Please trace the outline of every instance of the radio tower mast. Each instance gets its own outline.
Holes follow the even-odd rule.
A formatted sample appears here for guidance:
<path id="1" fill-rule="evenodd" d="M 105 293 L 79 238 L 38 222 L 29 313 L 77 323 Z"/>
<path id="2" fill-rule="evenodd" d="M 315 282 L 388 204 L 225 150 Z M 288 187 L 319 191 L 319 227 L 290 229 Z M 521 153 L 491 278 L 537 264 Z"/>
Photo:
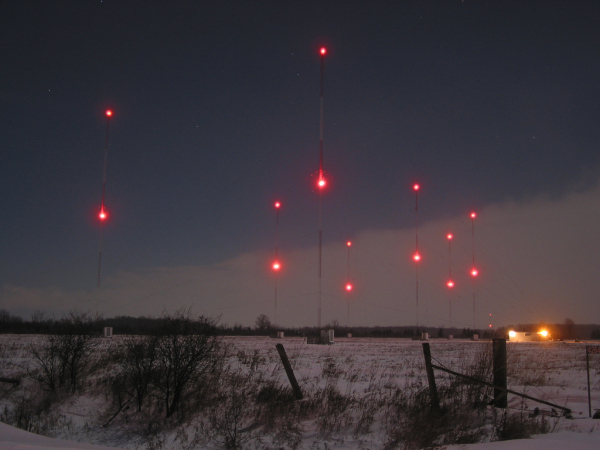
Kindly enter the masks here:
<path id="1" fill-rule="evenodd" d="M 320 95 L 320 127 L 319 150 L 319 171 L 317 184 L 319 195 L 319 219 L 318 242 L 318 329 L 321 330 L 322 288 L 322 205 L 322 194 L 323 190 L 326 185 L 323 169 L 323 103 L 324 81 L 324 60 L 326 52 L 327 52 L 325 47 L 321 47 L 320 51 L 321 61 L 321 72 Z"/>

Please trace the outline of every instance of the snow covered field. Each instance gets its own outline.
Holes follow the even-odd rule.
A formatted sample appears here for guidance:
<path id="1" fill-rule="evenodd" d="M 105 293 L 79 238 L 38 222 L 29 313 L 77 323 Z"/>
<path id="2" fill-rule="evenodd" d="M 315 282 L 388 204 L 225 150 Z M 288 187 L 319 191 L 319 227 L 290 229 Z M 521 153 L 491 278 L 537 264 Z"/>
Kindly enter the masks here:
<path id="1" fill-rule="evenodd" d="M 225 448 L 221 433 L 205 431 L 210 424 L 216 431 L 220 422 L 207 422 L 209 415 L 235 422 L 242 448 L 364 449 L 393 447 L 392 442 L 401 449 L 408 429 L 416 432 L 409 415 L 394 406 L 394 399 L 410 408 L 425 398 L 427 384 L 421 342 L 402 339 L 337 338 L 332 346 L 307 345 L 301 338 L 274 339 L 258 337 L 222 338 L 230 346 L 225 379 L 242 374 L 255 391 L 240 385 L 222 398 L 219 405 L 189 415 L 182 422 L 156 421 L 162 428 L 143 434 L 141 424 L 154 418 L 148 415 L 143 418 L 131 408 L 122 410 L 107 427 L 102 427 L 117 411 L 107 380 L 118 372 L 114 361 L 103 365 L 103 356 L 115 354 L 122 337 L 103 339 L 97 351 L 97 363 L 76 394 L 59 396 L 37 417 L 31 417 L 29 428 L 55 438 L 127 449 L 160 449 Z M 478 444 L 447 445 L 449 449 L 594 449 L 600 448 L 599 421 L 588 417 L 585 343 L 548 342 L 508 344 L 508 364 L 509 388 L 572 409 L 573 420 L 554 416 L 550 407 L 509 394 L 509 415 L 527 420 L 537 406 L 548 433 L 528 440 L 487 442 L 498 438 L 497 430 L 502 422 L 502 412 L 491 407 L 479 407 L 476 413 Z M 26 347 L 42 338 L 35 336 L 2 335 L 0 339 L 0 376 L 24 379 L 19 386 L 0 384 L 0 416 L 4 422 L 14 421 L 43 395 L 36 383 L 26 375 L 36 369 Z M 487 362 L 492 343 L 442 339 L 430 341 L 433 363 L 463 373 L 470 373 Z M 265 403 L 250 401 L 253 397 L 264 398 L 267 386 L 289 390 L 289 384 L 275 347 L 277 343 L 283 343 L 304 395 L 304 401 L 281 404 L 271 428 L 266 426 Z M 87 449 L 92 447 L 48 440 L 0 424 L 0 449 L 75 448 Z M 592 386 L 592 406 L 600 409 L 600 355 L 590 355 L 590 375 Z M 455 411 L 443 394 L 445 387 L 464 396 L 474 395 L 471 389 L 453 386 L 454 377 L 436 370 L 436 379 L 449 410 Z M 279 415 L 284 416 L 289 409 L 299 410 L 295 422 L 280 423 Z M 227 414 L 241 406 L 241 414 L 234 417 Z M 466 403 L 459 408 L 470 409 L 471 405 Z M 396 425 L 396 421 L 405 423 L 403 428 Z"/>

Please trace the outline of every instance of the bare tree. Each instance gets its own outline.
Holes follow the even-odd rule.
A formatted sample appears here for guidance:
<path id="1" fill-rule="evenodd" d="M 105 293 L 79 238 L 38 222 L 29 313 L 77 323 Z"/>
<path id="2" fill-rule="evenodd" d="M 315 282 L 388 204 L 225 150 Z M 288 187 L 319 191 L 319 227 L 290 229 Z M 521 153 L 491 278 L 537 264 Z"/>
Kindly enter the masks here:
<path id="1" fill-rule="evenodd" d="M 268 316 L 264 314 L 260 314 L 256 319 L 255 324 L 257 330 L 262 333 L 268 332 L 271 328 L 271 322 Z"/>

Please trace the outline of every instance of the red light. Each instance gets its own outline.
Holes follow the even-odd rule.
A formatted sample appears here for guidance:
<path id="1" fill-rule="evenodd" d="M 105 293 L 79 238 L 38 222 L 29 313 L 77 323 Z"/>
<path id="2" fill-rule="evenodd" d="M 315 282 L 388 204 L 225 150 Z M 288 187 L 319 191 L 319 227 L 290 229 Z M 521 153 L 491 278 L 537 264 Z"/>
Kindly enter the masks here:
<path id="1" fill-rule="evenodd" d="M 278 271 L 280 268 L 281 267 L 279 262 L 277 261 L 275 261 L 272 266 L 275 271 Z"/>
<path id="2" fill-rule="evenodd" d="M 454 282 L 451 280 L 450 279 L 447 283 L 447 285 L 449 288 L 453 288 L 454 286 Z"/>
<path id="3" fill-rule="evenodd" d="M 102 206 L 98 216 L 100 220 L 104 221 L 107 217 L 107 213 L 103 206 Z"/>
<path id="4" fill-rule="evenodd" d="M 352 242 L 350 241 L 349 242 L 348 240 L 347 245 L 349 248 L 352 244 Z"/>
<path id="5" fill-rule="evenodd" d="M 474 277 L 478 275 L 478 270 L 475 268 L 474 267 L 471 271 L 471 275 Z"/>
<path id="6" fill-rule="evenodd" d="M 318 181 L 318 186 L 321 190 L 322 189 L 326 186 L 326 180 L 321 176 Z"/>
<path id="7" fill-rule="evenodd" d="M 277 201 L 277 203 L 276 201 L 274 205 L 275 207 L 275 208 L 279 209 L 281 205 L 281 203 Z"/>
<path id="8" fill-rule="evenodd" d="M 476 213 L 474 212 L 473 211 L 470 215 L 470 216 L 472 219 L 476 218 Z"/>
<path id="9" fill-rule="evenodd" d="M 107 117 L 111 117 L 113 113 L 111 110 L 106 110 L 106 115 Z"/>
<path id="10" fill-rule="evenodd" d="M 320 53 L 323 57 L 325 55 L 327 51 L 325 47 L 321 47 L 320 52 Z"/>
<path id="11" fill-rule="evenodd" d="M 347 291 L 351 291 L 353 289 L 353 285 L 351 283 L 347 283 L 346 285 L 346 289 Z"/>
<path id="12" fill-rule="evenodd" d="M 418 262 L 419 260 L 420 262 L 421 257 L 419 253 L 417 252 L 416 252 L 413 257 L 414 261 Z"/>
<path id="13" fill-rule="evenodd" d="M 414 184 L 413 189 L 416 191 L 418 191 L 420 188 L 419 184 Z"/>
<path id="14" fill-rule="evenodd" d="M 447 236 L 448 241 L 449 240 L 452 240 L 453 238 L 453 236 L 450 232 Z"/>

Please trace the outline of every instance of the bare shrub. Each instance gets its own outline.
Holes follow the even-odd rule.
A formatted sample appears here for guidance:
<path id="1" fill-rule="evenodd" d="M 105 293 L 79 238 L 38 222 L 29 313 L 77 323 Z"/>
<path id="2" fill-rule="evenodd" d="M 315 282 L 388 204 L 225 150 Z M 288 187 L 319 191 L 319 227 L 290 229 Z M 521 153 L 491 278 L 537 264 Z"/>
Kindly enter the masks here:
<path id="1" fill-rule="evenodd" d="M 551 427 L 544 415 L 539 416 L 531 415 L 522 408 L 519 412 L 512 413 L 505 409 L 500 416 L 499 420 L 494 423 L 494 440 L 503 441 L 503 440 L 524 439 L 530 438 L 533 434 L 540 434 L 547 433 Z"/>
<path id="2" fill-rule="evenodd" d="M 157 336 L 152 336 L 134 337 L 135 336 L 126 337 L 121 344 L 120 348 L 122 355 L 120 364 L 121 376 L 117 382 L 122 382 L 122 387 L 128 395 L 136 401 L 138 412 L 141 411 L 144 404 L 151 389 L 151 382 L 155 374 L 157 362 Z"/>
<path id="3" fill-rule="evenodd" d="M 46 390 L 54 390 L 58 387 L 67 387 L 74 393 L 78 386 L 97 343 L 93 332 L 99 317 L 93 317 L 88 313 L 80 313 L 73 311 L 57 323 L 53 334 L 47 335 L 41 344 L 33 344 L 29 346 L 29 350 L 37 366 L 37 372 L 32 375 Z"/>
<path id="4" fill-rule="evenodd" d="M 164 405 L 166 417 L 170 417 L 181 412 L 179 408 L 184 401 L 184 395 L 191 384 L 200 382 L 202 376 L 216 364 L 215 357 L 219 348 L 219 341 L 215 333 L 216 320 L 201 316 L 193 318 L 189 310 L 182 309 L 171 315 L 164 313 L 156 337 L 156 360 L 154 374 L 152 381 L 156 391 L 155 395 L 161 399 Z"/>

